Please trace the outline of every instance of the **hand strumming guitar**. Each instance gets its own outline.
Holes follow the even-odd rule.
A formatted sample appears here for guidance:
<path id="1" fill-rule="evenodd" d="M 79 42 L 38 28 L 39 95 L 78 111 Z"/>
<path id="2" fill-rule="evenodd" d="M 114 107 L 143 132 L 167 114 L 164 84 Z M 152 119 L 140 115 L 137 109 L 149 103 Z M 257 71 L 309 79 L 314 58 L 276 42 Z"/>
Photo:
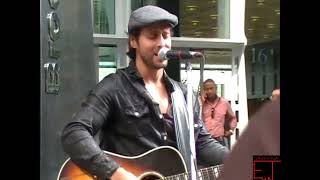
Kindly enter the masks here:
<path id="1" fill-rule="evenodd" d="M 124 168 L 120 167 L 114 172 L 115 173 L 111 176 L 111 180 L 138 180 L 138 178 L 133 174 L 125 170 Z"/>

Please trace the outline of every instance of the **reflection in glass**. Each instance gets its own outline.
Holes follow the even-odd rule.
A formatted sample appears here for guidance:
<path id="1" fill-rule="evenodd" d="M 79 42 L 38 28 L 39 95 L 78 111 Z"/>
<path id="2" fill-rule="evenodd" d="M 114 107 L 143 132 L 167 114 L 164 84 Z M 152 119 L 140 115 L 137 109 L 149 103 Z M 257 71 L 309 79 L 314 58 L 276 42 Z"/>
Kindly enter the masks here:
<path id="1" fill-rule="evenodd" d="M 200 0 L 196 1 L 188 0 L 184 1 L 180 0 L 180 37 L 193 37 L 198 38 L 196 37 L 207 38 L 229 38 L 229 26 L 230 28 L 229 21 L 229 0 Z"/>
<path id="2" fill-rule="evenodd" d="M 280 0 L 270 0 L 257 3 L 257 1 L 253 0 L 248 0 L 246 1 L 245 24 L 245 33 L 248 41 L 248 45 L 264 42 L 271 41 L 275 39 L 280 39 Z"/>
<path id="3" fill-rule="evenodd" d="M 230 38 L 230 23 L 229 19 L 230 15 L 229 8 L 230 10 L 230 0 L 170 0 L 131 0 L 131 9 L 134 10 L 142 6 L 152 4 L 161 7 L 178 16 L 179 22 L 178 26 L 174 30 L 174 36 L 179 37 L 207 38 Z"/>
<path id="4" fill-rule="evenodd" d="M 115 4 L 114 0 L 93 0 L 94 12 L 94 33 L 105 34 L 115 34 Z"/>
<path id="5" fill-rule="evenodd" d="M 114 73 L 116 70 L 116 60 L 115 56 L 117 49 L 116 47 L 99 47 L 99 81 L 100 81 L 106 76 L 111 73 Z"/>

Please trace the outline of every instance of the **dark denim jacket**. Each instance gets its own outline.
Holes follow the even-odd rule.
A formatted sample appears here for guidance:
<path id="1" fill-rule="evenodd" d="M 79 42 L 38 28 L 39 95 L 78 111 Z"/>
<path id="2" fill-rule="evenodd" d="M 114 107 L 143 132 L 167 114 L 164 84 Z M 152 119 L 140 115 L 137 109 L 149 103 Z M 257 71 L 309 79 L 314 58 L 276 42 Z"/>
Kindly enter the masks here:
<path id="1" fill-rule="evenodd" d="M 166 144 L 165 139 L 166 134 L 161 112 L 158 104 L 152 100 L 145 88 L 143 80 L 136 70 L 134 61 L 131 61 L 129 67 L 123 69 L 119 69 L 115 74 L 112 74 L 103 79 L 89 94 L 81 106 L 81 109 L 72 117 L 72 121 L 67 124 L 63 131 L 62 138 L 62 143 L 64 150 L 74 162 L 91 174 L 105 179 L 110 178 L 119 165 L 104 153 L 101 149 L 123 155 L 132 156 L 141 154 L 149 150 Z M 225 158 L 228 153 L 228 149 L 221 145 L 210 136 L 199 117 L 199 105 L 197 100 L 194 105 L 195 138 L 197 158 L 208 165 L 222 164 Z M 182 132 L 176 132 L 177 139 L 182 139 L 183 144 L 177 145 L 180 151 L 185 152 L 189 148 L 186 130 L 182 128 Z M 165 75 L 165 79 L 167 90 L 171 94 L 175 91 L 172 82 L 182 89 L 183 96 L 186 97 L 186 87 L 180 83 L 176 82 Z M 99 141 L 98 145 L 92 136 L 96 136 Z M 173 112 L 181 115 L 186 112 Z M 185 157 L 188 155 L 181 153 Z"/>

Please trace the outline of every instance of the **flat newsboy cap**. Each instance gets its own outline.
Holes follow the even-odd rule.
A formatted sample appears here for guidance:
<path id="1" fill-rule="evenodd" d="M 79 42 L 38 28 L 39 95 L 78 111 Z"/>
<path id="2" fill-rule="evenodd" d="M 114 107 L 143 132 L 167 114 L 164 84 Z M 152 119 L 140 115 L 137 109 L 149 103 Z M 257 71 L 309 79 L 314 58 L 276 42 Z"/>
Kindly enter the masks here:
<path id="1" fill-rule="evenodd" d="M 137 9 L 131 13 L 128 25 L 128 33 L 131 33 L 132 30 L 149 25 L 156 22 L 163 21 L 168 21 L 172 27 L 172 28 L 176 26 L 178 23 L 178 19 L 176 15 L 172 14 L 165 10 L 159 7 L 151 5 L 148 5 Z"/>

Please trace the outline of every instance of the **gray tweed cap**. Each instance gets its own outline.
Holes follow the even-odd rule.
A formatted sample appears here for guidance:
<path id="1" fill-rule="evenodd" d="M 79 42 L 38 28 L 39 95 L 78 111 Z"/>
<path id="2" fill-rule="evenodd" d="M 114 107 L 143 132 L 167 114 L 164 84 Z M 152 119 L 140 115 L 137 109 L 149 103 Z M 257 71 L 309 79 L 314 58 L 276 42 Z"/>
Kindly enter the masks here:
<path id="1" fill-rule="evenodd" d="M 129 34 L 133 30 L 137 28 L 143 27 L 159 21 L 167 21 L 171 24 L 172 28 L 176 26 L 178 23 L 178 19 L 176 15 L 172 14 L 165 10 L 159 7 L 151 5 L 148 5 L 137 9 L 131 13 L 129 20 L 128 26 L 128 30 Z"/>

